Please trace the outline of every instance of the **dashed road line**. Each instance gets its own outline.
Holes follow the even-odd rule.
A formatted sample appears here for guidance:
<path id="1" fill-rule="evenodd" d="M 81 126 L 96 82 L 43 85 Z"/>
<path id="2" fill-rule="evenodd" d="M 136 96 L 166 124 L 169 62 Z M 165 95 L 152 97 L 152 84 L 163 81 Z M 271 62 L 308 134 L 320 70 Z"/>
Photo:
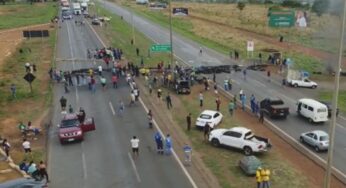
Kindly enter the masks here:
<path id="1" fill-rule="evenodd" d="M 141 179 L 138 172 L 137 168 L 133 159 L 130 153 L 128 153 L 128 156 L 131 162 L 131 164 L 133 168 L 134 172 L 136 176 L 137 181 L 140 183 L 141 181 Z"/>

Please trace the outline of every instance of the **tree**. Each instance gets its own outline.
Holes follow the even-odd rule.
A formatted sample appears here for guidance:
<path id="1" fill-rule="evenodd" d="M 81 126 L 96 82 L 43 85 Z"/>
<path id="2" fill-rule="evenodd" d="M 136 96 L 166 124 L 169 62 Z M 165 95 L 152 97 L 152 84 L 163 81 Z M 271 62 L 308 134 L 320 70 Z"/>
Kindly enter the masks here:
<path id="1" fill-rule="evenodd" d="M 316 0 L 311 8 L 312 12 L 314 12 L 318 15 L 316 16 L 323 16 L 321 15 L 325 13 L 326 11 L 327 13 L 327 10 L 329 6 L 329 1 L 325 0 Z"/>
<path id="2" fill-rule="evenodd" d="M 237 8 L 241 11 L 245 8 L 245 2 L 239 1 L 237 4 Z"/>

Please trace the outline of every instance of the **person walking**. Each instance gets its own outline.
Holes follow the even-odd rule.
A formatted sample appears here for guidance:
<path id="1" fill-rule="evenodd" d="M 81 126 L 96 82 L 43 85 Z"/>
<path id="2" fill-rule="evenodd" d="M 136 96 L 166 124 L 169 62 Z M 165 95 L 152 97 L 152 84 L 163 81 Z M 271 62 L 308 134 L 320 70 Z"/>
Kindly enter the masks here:
<path id="1" fill-rule="evenodd" d="M 65 79 L 64 83 L 64 87 L 65 93 L 69 93 L 68 84 L 68 83 Z"/>
<path id="2" fill-rule="evenodd" d="M 148 118 L 149 128 L 151 128 L 152 130 L 153 126 L 153 115 L 151 110 L 149 109 L 147 116 Z"/>
<path id="3" fill-rule="evenodd" d="M 189 145 L 185 143 L 184 147 L 183 148 L 185 159 L 186 166 L 187 165 L 191 165 L 192 155 L 192 149 Z"/>
<path id="4" fill-rule="evenodd" d="M 162 91 L 160 88 L 157 90 L 157 97 L 159 101 L 161 101 Z"/>
<path id="5" fill-rule="evenodd" d="M 208 141 L 209 137 L 209 135 L 211 128 L 208 122 L 207 122 L 204 127 L 204 141 Z"/>
<path id="6" fill-rule="evenodd" d="M 242 106 L 242 110 L 245 111 L 246 97 L 246 96 L 244 93 L 241 98 Z"/>
<path id="7" fill-rule="evenodd" d="M 216 103 L 216 111 L 220 111 L 221 100 L 219 96 L 218 95 L 215 101 Z"/>
<path id="8" fill-rule="evenodd" d="M 94 77 L 92 75 L 91 80 L 91 89 L 94 94 L 96 91 L 96 81 Z"/>
<path id="9" fill-rule="evenodd" d="M 104 92 L 106 88 L 106 78 L 103 76 L 101 76 L 100 80 L 102 87 L 102 88 Z"/>
<path id="10" fill-rule="evenodd" d="M 139 154 L 139 144 L 140 140 L 135 136 L 133 136 L 133 138 L 129 141 L 131 142 L 132 152 L 134 159 L 138 158 Z"/>
<path id="11" fill-rule="evenodd" d="M 118 82 L 118 78 L 115 74 L 113 75 L 112 76 L 112 80 L 113 88 L 117 88 L 118 87 L 117 82 Z"/>
<path id="12" fill-rule="evenodd" d="M 261 171 L 261 175 L 263 183 L 262 181 L 262 183 L 263 187 L 261 188 L 270 188 L 270 181 L 269 183 L 270 177 L 270 170 L 267 168 L 263 168 Z"/>
<path id="13" fill-rule="evenodd" d="M 270 76 L 271 78 L 271 73 L 269 69 L 267 72 L 268 82 L 271 82 Z"/>
<path id="14" fill-rule="evenodd" d="M 157 148 L 157 153 L 162 155 L 164 154 L 163 145 L 163 140 L 161 134 L 158 132 L 156 132 L 154 137 L 155 139 L 156 144 Z"/>
<path id="15" fill-rule="evenodd" d="M 42 177 L 45 177 L 47 182 L 49 182 L 49 177 L 47 171 L 46 166 L 42 160 L 41 160 L 38 167 L 39 172 Z"/>
<path id="16" fill-rule="evenodd" d="M 166 97 L 167 108 L 169 109 L 172 108 L 172 103 L 171 98 L 169 92 Z"/>
<path id="17" fill-rule="evenodd" d="M 26 153 L 30 153 L 31 155 L 32 150 L 31 149 L 31 145 L 29 141 L 25 138 L 24 137 L 22 145 L 25 153 L 28 154 Z"/>
<path id="18" fill-rule="evenodd" d="M 63 95 L 60 99 L 60 103 L 62 111 L 64 111 L 66 107 L 67 101 L 67 100 Z"/>
<path id="19" fill-rule="evenodd" d="M 260 108 L 260 111 L 259 122 L 263 124 L 264 122 L 264 109 Z"/>
<path id="20" fill-rule="evenodd" d="M 213 82 L 216 83 L 216 74 L 217 73 L 213 72 Z"/>
<path id="21" fill-rule="evenodd" d="M 138 47 L 137 49 L 136 47 L 136 55 L 139 56 L 139 52 L 140 52 Z"/>
<path id="22" fill-rule="evenodd" d="M 251 112 L 254 113 L 255 113 L 255 109 L 256 101 L 254 100 L 256 100 L 254 95 L 252 94 L 250 98 L 250 102 Z"/>
<path id="23" fill-rule="evenodd" d="M 71 115 L 74 111 L 71 104 L 70 103 L 68 111 Z"/>
<path id="24" fill-rule="evenodd" d="M 11 94 L 13 99 L 16 99 L 16 85 L 15 84 L 11 84 L 10 91 L 11 89 Z"/>
<path id="25" fill-rule="evenodd" d="M 201 93 L 200 91 L 199 96 L 200 107 L 203 107 L 203 102 L 204 98 L 202 92 Z"/>
<path id="26" fill-rule="evenodd" d="M 130 96 L 130 102 L 129 106 L 131 106 L 135 104 L 135 95 L 133 90 L 132 89 Z"/>
<path id="27" fill-rule="evenodd" d="M 232 101 L 231 100 L 228 106 L 229 112 L 231 116 L 233 116 L 234 106 L 234 102 Z"/>
<path id="28" fill-rule="evenodd" d="M 7 139 L 4 139 L 2 143 L 3 150 L 5 151 L 6 156 L 6 160 L 10 159 L 9 158 L 9 154 L 11 146 L 9 142 L 8 143 Z"/>
<path id="29" fill-rule="evenodd" d="M 200 55 L 202 55 L 203 51 L 202 47 L 200 47 L 199 52 Z"/>
<path id="30" fill-rule="evenodd" d="M 171 154 L 172 145 L 172 141 L 169 133 L 168 135 L 167 133 L 165 141 L 165 146 L 166 154 L 169 155 Z"/>
<path id="31" fill-rule="evenodd" d="M 246 81 L 247 70 L 245 68 L 243 71 L 243 79 Z"/>
<path id="32" fill-rule="evenodd" d="M 121 100 L 120 99 L 118 106 L 118 115 L 122 117 L 124 112 L 125 108 L 124 102 Z"/>
<path id="33" fill-rule="evenodd" d="M 191 127 L 191 113 L 189 113 L 186 118 L 187 124 L 187 130 L 190 131 Z"/>
<path id="34" fill-rule="evenodd" d="M 98 69 L 99 76 L 102 76 L 102 73 L 103 69 L 101 65 L 100 66 L 99 64 Z"/>
<path id="35" fill-rule="evenodd" d="M 224 88 L 227 92 L 229 89 L 229 79 L 225 79 L 224 82 Z"/>
<path id="36" fill-rule="evenodd" d="M 262 168 L 260 167 L 258 167 L 256 171 L 256 180 L 257 188 L 262 188 L 262 184 L 263 182 L 262 178 L 261 173 Z"/>

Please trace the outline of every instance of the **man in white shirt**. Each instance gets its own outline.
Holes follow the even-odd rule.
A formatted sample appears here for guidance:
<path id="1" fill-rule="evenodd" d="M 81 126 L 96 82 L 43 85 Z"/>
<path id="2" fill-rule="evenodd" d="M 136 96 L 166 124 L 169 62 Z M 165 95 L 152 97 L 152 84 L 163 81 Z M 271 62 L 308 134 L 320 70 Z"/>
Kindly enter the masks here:
<path id="1" fill-rule="evenodd" d="M 139 155 L 139 144 L 140 140 L 135 136 L 132 136 L 134 137 L 130 140 L 133 154 L 134 158 L 137 158 Z"/>
<path id="2" fill-rule="evenodd" d="M 25 139 L 23 139 L 23 141 L 22 145 L 24 149 L 25 153 L 31 153 L 31 149 L 30 142 Z"/>

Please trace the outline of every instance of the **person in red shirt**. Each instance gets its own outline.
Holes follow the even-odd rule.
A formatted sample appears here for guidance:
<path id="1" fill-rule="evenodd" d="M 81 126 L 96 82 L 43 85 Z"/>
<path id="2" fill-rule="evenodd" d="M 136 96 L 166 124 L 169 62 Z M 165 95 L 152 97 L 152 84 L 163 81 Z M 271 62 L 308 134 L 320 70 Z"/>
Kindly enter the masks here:
<path id="1" fill-rule="evenodd" d="M 116 75 L 112 75 L 112 78 L 113 88 L 117 88 L 118 77 Z"/>

